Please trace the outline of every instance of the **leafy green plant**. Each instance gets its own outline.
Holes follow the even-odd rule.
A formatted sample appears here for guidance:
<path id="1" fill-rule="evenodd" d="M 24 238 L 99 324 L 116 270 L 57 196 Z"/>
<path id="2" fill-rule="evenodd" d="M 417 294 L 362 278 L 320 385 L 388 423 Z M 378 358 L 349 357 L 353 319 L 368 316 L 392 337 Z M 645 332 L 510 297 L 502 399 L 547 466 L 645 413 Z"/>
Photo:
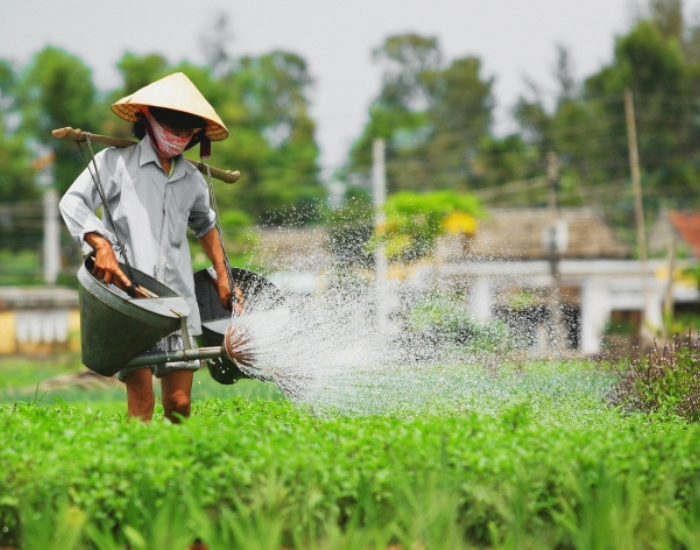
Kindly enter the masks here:
<path id="1" fill-rule="evenodd" d="M 691 331 L 696 327 L 700 326 L 700 315 L 693 312 L 681 312 L 674 315 L 670 315 L 666 318 L 664 318 L 667 334 L 676 334 L 674 333 L 683 334 L 688 333 L 689 329 Z"/>
<path id="2" fill-rule="evenodd" d="M 372 237 L 374 224 L 374 211 L 371 201 L 360 196 L 345 201 L 339 206 L 335 208 L 324 208 L 323 213 L 323 222 L 328 234 L 328 248 L 339 270 L 354 267 L 367 267 L 372 265 L 373 257 L 367 246 L 368 241 Z"/>
<path id="3" fill-rule="evenodd" d="M 521 311 L 536 307 L 541 304 L 541 299 L 531 291 L 523 290 L 515 293 L 511 296 L 508 302 L 508 307 L 514 311 Z"/>
<path id="4" fill-rule="evenodd" d="M 694 279 L 699 289 L 700 287 L 700 263 L 696 263 L 690 267 L 684 269 L 683 274 L 692 276 Z"/>
<path id="5" fill-rule="evenodd" d="M 409 330 L 414 333 L 423 336 L 432 341 L 450 345 L 458 344 L 467 351 L 476 352 L 501 352 L 507 350 L 510 344 L 507 325 L 499 321 L 479 322 L 472 317 L 464 301 L 456 299 L 452 296 L 433 294 L 418 303 L 407 314 L 407 325 Z"/>
<path id="6" fill-rule="evenodd" d="M 88 517 L 84 511 L 77 507 L 68 503 L 65 498 L 55 505 L 49 501 L 43 503 L 39 506 L 33 507 L 25 506 L 22 511 L 21 546 L 22 550 L 39 550 L 51 548 L 70 550 L 81 548 L 80 544 Z"/>
<path id="7" fill-rule="evenodd" d="M 690 332 L 687 337 L 682 340 L 676 332 L 673 345 L 664 345 L 661 353 L 656 346 L 650 350 L 645 358 L 635 357 L 621 370 L 619 380 L 611 392 L 609 397 L 611 402 L 629 411 L 654 412 L 679 416 L 687 421 L 697 422 L 700 418 L 700 336 L 694 340 Z"/>
<path id="8" fill-rule="evenodd" d="M 0 249 L 0 285 L 16 285 L 21 286 L 42 284 L 41 269 L 41 259 L 39 253 L 34 250 L 21 250 L 17 251 L 8 249 Z"/>
<path id="9" fill-rule="evenodd" d="M 366 385 L 343 388 L 343 380 L 334 379 L 333 400 L 339 402 L 344 391 L 384 404 L 368 413 L 312 412 L 307 406 L 288 402 L 267 394 L 230 395 L 197 400 L 190 421 L 178 426 L 156 421 L 149 424 L 128 421 L 125 416 L 96 412 L 102 404 L 44 400 L 40 403 L 0 403 L 3 439 L 0 448 L 0 544 L 32 550 L 21 541 L 50 548 L 101 549 L 184 547 L 199 539 L 209 548 L 309 549 L 424 548 L 441 549 L 582 548 L 587 540 L 606 548 L 602 541 L 633 537 L 638 548 L 693 548 L 697 527 L 700 426 L 669 416 L 625 415 L 602 400 L 613 378 L 587 362 L 546 361 L 502 365 L 494 371 L 475 365 L 452 365 L 368 372 Z"/>
<path id="10" fill-rule="evenodd" d="M 390 260 L 401 261 L 414 261 L 432 253 L 438 237 L 447 231 L 470 236 L 477 230 L 477 220 L 486 217 L 486 213 L 479 200 L 474 195 L 458 194 L 453 191 L 445 190 L 426 193 L 418 193 L 403 191 L 390 196 L 385 203 L 386 222 L 378 228 L 368 245 L 370 249 L 375 249 L 380 244 L 385 246 L 385 253 Z"/>

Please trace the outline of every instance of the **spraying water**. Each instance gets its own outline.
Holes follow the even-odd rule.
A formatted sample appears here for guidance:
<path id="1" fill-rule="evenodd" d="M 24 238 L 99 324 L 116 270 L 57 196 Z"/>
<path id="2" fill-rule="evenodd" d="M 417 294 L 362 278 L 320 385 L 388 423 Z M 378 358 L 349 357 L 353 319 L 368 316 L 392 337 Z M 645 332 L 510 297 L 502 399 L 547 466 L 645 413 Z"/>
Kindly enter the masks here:
<path id="1" fill-rule="evenodd" d="M 258 295 L 255 303 L 246 304 L 246 314 L 233 317 L 227 338 L 236 338 L 235 348 L 242 354 L 255 359 L 238 364 L 250 377 L 275 383 L 288 398 L 308 405 L 319 413 L 374 414 L 404 410 L 425 411 L 461 408 L 483 412 L 500 407 L 531 394 L 536 386 L 542 392 L 543 382 L 518 373 L 518 364 L 543 354 L 532 350 L 539 336 L 533 326 L 543 326 L 541 309 L 533 308 L 537 319 L 521 315 L 515 319 L 496 318 L 476 320 L 470 306 L 474 299 L 471 283 L 443 288 L 428 279 L 435 275 L 435 263 L 428 262 L 392 276 L 382 287 L 376 284 L 373 270 L 351 267 L 336 254 L 332 257 L 304 254 L 300 256 L 303 271 L 314 273 L 317 283 L 312 293 L 291 293 L 281 284 L 286 299 L 282 304 L 273 296 Z M 583 391 L 603 394 L 606 386 L 598 380 L 548 373 L 547 378 L 548 393 L 561 396 L 562 392 Z M 546 351 L 549 358 L 560 359 L 562 354 L 550 345 Z M 389 311 L 388 324 L 378 313 L 383 309 Z"/>

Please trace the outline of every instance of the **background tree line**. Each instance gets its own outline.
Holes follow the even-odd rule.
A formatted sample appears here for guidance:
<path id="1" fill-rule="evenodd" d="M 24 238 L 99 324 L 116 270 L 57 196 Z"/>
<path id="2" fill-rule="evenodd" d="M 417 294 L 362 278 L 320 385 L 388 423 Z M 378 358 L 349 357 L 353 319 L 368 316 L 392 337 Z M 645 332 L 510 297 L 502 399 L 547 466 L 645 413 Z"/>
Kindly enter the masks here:
<path id="1" fill-rule="evenodd" d="M 561 202 L 569 205 L 590 204 L 602 207 L 622 229 L 628 224 L 632 211 L 623 92 L 628 87 L 634 94 L 645 203 L 651 213 L 658 207 L 697 207 L 700 190 L 697 147 L 700 134 L 700 24 L 684 20 L 681 0 L 651 0 L 647 9 L 617 41 L 609 63 L 578 81 L 574 76 L 570 52 L 559 46 L 554 71 L 559 89 L 550 94 L 531 81 L 512 112 L 517 130 L 501 137 L 494 132 L 494 76 L 485 76 L 481 60 L 475 55 L 446 60 L 437 37 L 405 34 L 388 37 L 372 54 L 382 73 L 381 85 L 369 109 L 369 120 L 348 152 L 347 162 L 333 177 L 348 184 L 347 195 L 366 195 L 371 165 L 371 144 L 377 136 L 387 142 L 387 179 L 390 192 L 448 190 L 480 196 L 486 204 L 544 205 L 546 201 L 545 157 L 552 150 L 561 158 Z M 131 128 L 109 112 L 111 102 L 173 71 L 184 71 L 202 91 L 232 131 L 229 140 L 214 144 L 212 165 L 240 169 L 244 176 L 236 186 L 219 187 L 217 197 L 224 224 L 280 223 L 287 208 L 314 213 L 325 192 L 319 169 L 315 125 L 309 109 L 313 79 L 302 56 L 279 50 L 262 55 L 233 57 L 226 52 L 227 24 L 223 17 L 205 45 L 208 61 L 200 66 L 186 61 L 172 65 L 159 53 L 142 55 L 126 52 L 117 64 L 123 82 L 116 90 L 98 91 L 89 68 L 77 55 L 47 45 L 23 68 L 0 59 L 0 233 L 17 235 L 19 206 L 40 196 L 37 173 L 43 166 L 36 158 L 53 151 L 53 179 L 59 192 L 66 190 L 84 164 L 75 146 L 52 139 L 50 132 L 55 127 L 70 126 L 127 138 Z M 3 238 L 3 246 L 25 247 L 25 241 Z"/>
<path id="2" fill-rule="evenodd" d="M 594 205 L 603 209 L 622 231 L 632 223 L 632 194 L 629 182 L 627 127 L 625 122 L 624 89 L 631 89 L 634 99 L 645 204 L 651 216 L 661 207 L 680 208 L 697 207 L 700 196 L 699 160 L 700 115 L 700 23 L 684 20 L 681 0 L 651 0 L 626 33 L 616 38 L 611 62 L 580 80 L 575 79 L 570 51 L 559 45 L 553 70 L 558 90 L 546 92 L 536 82 L 530 82 L 512 111 L 516 132 L 500 137 L 493 132 L 494 76 L 484 75 L 480 58 L 471 56 L 445 61 L 437 38 L 409 34 L 390 37 L 374 51 L 374 58 L 382 68 L 382 86 L 370 108 L 370 119 L 352 148 L 342 174 L 347 182 L 362 186 L 369 173 L 372 141 L 379 136 L 386 141 L 388 182 L 391 191 L 441 189 L 475 193 L 488 204 L 535 206 L 547 204 L 546 159 L 548 151 L 557 152 L 561 171 L 561 199 L 564 205 Z"/>
<path id="3" fill-rule="evenodd" d="M 314 140 L 315 124 L 309 114 L 308 90 L 312 82 L 305 60 L 287 51 L 274 51 L 260 56 L 222 57 L 221 52 L 204 67 L 185 62 L 171 66 L 161 54 L 137 55 L 127 51 L 117 64 L 123 83 L 119 88 L 100 93 L 93 83 L 90 70 L 79 57 L 49 45 L 36 54 L 27 66 L 16 69 L 7 61 L 0 61 L 0 118 L 0 202 L 16 202 L 34 198 L 40 193 L 32 158 L 44 152 L 53 151 L 53 177 L 58 193 L 64 192 L 85 165 L 75 144 L 56 140 L 51 135 L 51 129 L 68 126 L 125 138 L 132 138 L 130 125 L 112 114 L 109 107 L 114 101 L 162 77 L 177 71 L 186 73 L 210 102 L 230 129 L 230 138 L 213 144 L 212 165 L 241 170 L 245 175 L 237 185 L 228 187 L 217 195 L 220 206 L 244 213 L 252 221 L 272 211 L 314 200 L 323 195 L 318 176 L 318 147 Z"/>

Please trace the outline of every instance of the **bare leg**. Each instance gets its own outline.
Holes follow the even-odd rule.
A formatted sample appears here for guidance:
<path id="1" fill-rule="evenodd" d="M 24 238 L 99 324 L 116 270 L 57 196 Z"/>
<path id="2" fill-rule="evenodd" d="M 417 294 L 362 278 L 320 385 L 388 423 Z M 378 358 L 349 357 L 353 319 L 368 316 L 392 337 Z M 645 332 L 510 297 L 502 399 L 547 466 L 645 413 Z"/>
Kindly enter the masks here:
<path id="1" fill-rule="evenodd" d="M 125 382 L 127 389 L 128 413 L 128 417 L 137 417 L 146 422 L 152 419 L 155 403 L 155 397 L 152 385 L 152 371 L 148 368 L 133 370 L 126 377 Z"/>
<path id="2" fill-rule="evenodd" d="M 162 399 L 164 410 L 164 417 L 175 423 L 180 423 L 180 416 L 186 418 L 190 417 L 191 401 L 191 392 L 193 381 L 193 371 L 189 370 L 175 370 L 162 376 L 161 380 L 162 386 Z"/>

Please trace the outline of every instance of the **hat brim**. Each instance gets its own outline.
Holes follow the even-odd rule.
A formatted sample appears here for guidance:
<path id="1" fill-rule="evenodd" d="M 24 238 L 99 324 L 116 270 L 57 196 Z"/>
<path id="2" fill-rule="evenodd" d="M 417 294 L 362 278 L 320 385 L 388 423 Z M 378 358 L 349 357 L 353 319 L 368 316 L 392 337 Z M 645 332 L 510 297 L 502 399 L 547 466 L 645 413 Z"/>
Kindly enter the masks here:
<path id="1" fill-rule="evenodd" d="M 229 134 L 227 129 L 212 107 L 188 78 L 182 73 L 176 73 L 155 82 L 119 100 L 111 106 L 111 110 L 119 117 L 130 122 L 136 122 L 139 118 L 139 113 L 146 107 L 159 107 L 183 112 L 203 118 L 207 123 L 205 131 L 208 138 L 212 141 L 220 141 L 226 139 Z"/>

